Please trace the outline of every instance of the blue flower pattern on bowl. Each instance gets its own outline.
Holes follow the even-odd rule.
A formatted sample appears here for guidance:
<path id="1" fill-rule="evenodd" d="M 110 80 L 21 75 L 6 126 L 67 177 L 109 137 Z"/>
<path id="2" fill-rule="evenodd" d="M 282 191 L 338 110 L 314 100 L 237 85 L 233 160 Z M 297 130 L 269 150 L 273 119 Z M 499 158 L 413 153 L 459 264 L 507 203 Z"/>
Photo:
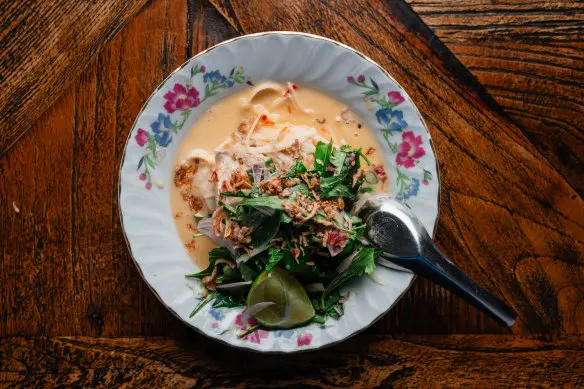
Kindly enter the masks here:
<path id="1" fill-rule="evenodd" d="M 273 332 L 275 337 L 283 337 L 287 339 L 289 339 L 293 336 L 294 332 L 294 330 L 289 329 L 287 330 L 276 330 Z"/>
<path id="2" fill-rule="evenodd" d="M 170 115 L 164 115 L 163 113 L 159 113 L 158 120 L 152 123 L 151 126 L 152 132 L 154 133 L 154 137 L 158 145 L 162 147 L 166 147 L 171 143 L 172 139 L 173 124 L 170 118 Z"/>
<path id="3" fill-rule="evenodd" d="M 219 321 L 223 320 L 225 316 L 224 312 L 222 312 L 222 310 L 211 307 L 209 310 L 209 314 L 216 320 Z"/>
<path id="4" fill-rule="evenodd" d="M 393 110 L 390 108 L 381 108 L 375 114 L 378 122 L 385 127 L 389 132 L 394 131 L 401 131 L 407 127 L 407 122 L 403 120 L 403 115 L 402 111 L 397 110 Z"/>

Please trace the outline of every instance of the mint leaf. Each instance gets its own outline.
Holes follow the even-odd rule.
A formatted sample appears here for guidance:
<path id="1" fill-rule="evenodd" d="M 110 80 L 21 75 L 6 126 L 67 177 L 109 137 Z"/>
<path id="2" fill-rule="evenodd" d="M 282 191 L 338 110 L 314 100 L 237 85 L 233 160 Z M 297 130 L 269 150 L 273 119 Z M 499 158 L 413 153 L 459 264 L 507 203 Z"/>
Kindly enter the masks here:
<path id="1" fill-rule="evenodd" d="M 325 192 L 323 192 L 323 198 L 338 197 L 344 197 L 351 198 L 351 199 L 355 197 L 355 195 L 347 186 L 342 184 L 338 184 L 333 188 Z"/>
<path id="2" fill-rule="evenodd" d="M 332 164 L 339 173 L 343 168 L 346 159 L 347 153 L 344 152 L 336 149 L 333 149 L 330 159 L 330 164 Z"/>
<path id="3" fill-rule="evenodd" d="M 272 247 L 269 249 L 268 256 L 268 260 L 266 266 L 266 271 L 269 272 L 283 259 L 284 255 L 283 251 L 282 250 L 277 248 Z"/>

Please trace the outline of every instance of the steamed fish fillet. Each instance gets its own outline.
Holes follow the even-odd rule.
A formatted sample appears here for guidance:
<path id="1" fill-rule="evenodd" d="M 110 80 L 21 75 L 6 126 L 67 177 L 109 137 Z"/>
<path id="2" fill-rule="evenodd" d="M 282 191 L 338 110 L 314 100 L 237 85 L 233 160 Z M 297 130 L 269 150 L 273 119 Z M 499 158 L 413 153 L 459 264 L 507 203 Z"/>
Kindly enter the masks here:
<path id="1" fill-rule="evenodd" d="M 207 216 L 213 212 L 217 206 L 216 199 L 216 185 L 213 179 L 213 173 L 215 169 L 215 160 L 213 154 L 201 149 L 193 149 L 187 156 L 176 168 L 174 180 L 175 184 L 179 189 L 182 196 L 192 210 L 194 215 L 199 217 L 203 217 Z"/>

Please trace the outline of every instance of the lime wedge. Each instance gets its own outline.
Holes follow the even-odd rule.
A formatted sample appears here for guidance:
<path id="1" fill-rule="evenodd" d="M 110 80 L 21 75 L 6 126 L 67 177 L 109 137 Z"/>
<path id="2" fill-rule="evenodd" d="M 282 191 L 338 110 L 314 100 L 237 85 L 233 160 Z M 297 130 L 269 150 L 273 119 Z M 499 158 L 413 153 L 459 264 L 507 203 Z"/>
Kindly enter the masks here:
<path id="1" fill-rule="evenodd" d="M 307 293 L 297 279 L 281 268 L 275 268 L 269 273 L 263 272 L 254 282 L 248 295 L 247 302 L 248 308 L 260 303 L 272 302 L 273 304 L 267 306 L 254 314 L 253 316 L 256 321 L 263 326 L 271 328 L 290 328 L 306 323 L 314 317 L 315 312 Z"/>

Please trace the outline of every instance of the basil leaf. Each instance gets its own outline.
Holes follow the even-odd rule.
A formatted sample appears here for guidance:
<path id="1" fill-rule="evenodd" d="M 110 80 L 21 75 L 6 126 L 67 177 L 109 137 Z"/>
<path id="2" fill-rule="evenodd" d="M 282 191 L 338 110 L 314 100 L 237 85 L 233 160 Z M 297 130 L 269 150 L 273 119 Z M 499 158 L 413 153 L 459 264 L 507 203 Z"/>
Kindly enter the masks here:
<path id="1" fill-rule="evenodd" d="M 323 176 L 329 163 L 333 147 L 332 138 L 329 143 L 320 142 L 317 144 L 314 156 L 315 156 L 314 166 L 315 170 L 321 173 Z"/>
<path id="2" fill-rule="evenodd" d="M 251 235 L 251 239 L 252 247 L 257 247 L 270 242 L 270 241 L 278 232 L 280 226 L 281 212 L 274 212 L 273 216 L 265 217 L 261 224 L 260 224 L 252 231 Z"/>
<path id="3" fill-rule="evenodd" d="M 279 212 L 271 208 L 265 207 L 255 207 L 244 217 L 244 224 L 249 227 L 250 227 L 254 230 L 260 226 L 265 223 L 266 219 L 272 217 L 274 213 Z"/>
<path id="4" fill-rule="evenodd" d="M 238 298 L 233 296 L 225 295 L 220 293 L 216 293 L 216 297 L 213 303 L 212 307 L 215 308 L 230 308 L 242 306 L 244 305 L 242 301 Z"/>
<path id="5" fill-rule="evenodd" d="M 254 270 L 246 263 L 243 262 L 238 264 L 238 268 L 241 274 L 243 279 L 246 281 L 252 281 L 256 279 L 258 275 L 258 273 Z"/>
<path id="6" fill-rule="evenodd" d="M 311 193 L 306 184 L 302 183 L 297 185 L 296 185 L 291 188 L 291 195 L 296 192 L 300 192 L 301 194 L 309 196 Z"/>
<path id="7" fill-rule="evenodd" d="M 239 272 L 234 269 L 229 265 L 226 264 L 221 267 L 222 269 L 222 273 L 221 275 L 217 276 L 216 280 L 223 283 L 228 281 L 232 281 L 240 278 L 240 276 Z"/>
<path id="8" fill-rule="evenodd" d="M 287 214 L 284 212 L 281 213 L 280 222 L 282 224 L 287 224 L 291 222 L 292 222 L 293 219 Z"/>
<path id="9" fill-rule="evenodd" d="M 343 304 L 339 302 L 343 297 L 338 294 L 333 295 L 329 295 L 324 303 L 324 314 L 326 317 L 330 317 L 337 320 L 344 314 Z"/>
<path id="10" fill-rule="evenodd" d="M 375 268 L 375 248 L 361 248 L 353 260 L 353 261 L 347 270 L 333 278 L 332 280 L 323 293 L 321 299 L 323 306 L 327 296 L 332 292 L 337 290 L 351 280 L 364 274 L 371 274 Z"/>
<path id="11" fill-rule="evenodd" d="M 338 197 L 344 197 L 351 198 L 351 199 L 355 197 L 355 195 L 347 186 L 342 184 L 338 184 L 333 188 L 325 192 L 323 192 L 323 198 Z"/>
<path id="12" fill-rule="evenodd" d="M 231 255 L 227 249 L 222 247 L 217 248 L 213 248 L 209 253 L 209 266 L 204 270 L 198 273 L 186 275 L 187 278 L 195 278 L 202 279 L 203 277 L 211 275 L 215 265 L 216 260 L 221 258 L 224 259 L 232 259 Z"/>
<path id="13" fill-rule="evenodd" d="M 242 197 L 247 198 L 251 196 L 246 194 L 243 191 L 239 190 L 236 192 L 229 192 L 231 191 L 222 192 L 219 194 L 229 197 Z"/>
<path id="14" fill-rule="evenodd" d="M 282 200 L 275 196 L 269 196 L 265 197 L 249 198 L 244 198 L 237 206 L 243 206 L 245 205 L 255 207 L 266 207 L 271 208 L 277 210 L 283 210 Z"/>
<path id="15" fill-rule="evenodd" d="M 301 160 L 296 160 L 292 166 L 290 166 L 288 175 L 287 173 L 285 177 L 294 177 L 300 174 L 308 172 L 306 167 Z"/>
<path id="16" fill-rule="evenodd" d="M 342 151 L 349 153 L 355 153 L 359 155 L 368 165 L 372 165 L 371 164 L 370 160 L 366 157 L 361 148 L 354 148 L 348 145 L 343 145 L 341 148 Z"/>
<path id="17" fill-rule="evenodd" d="M 340 174 L 330 177 L 321 177 L 319 181 L 320 186 L 322 191 L 330 190 L 342 182 L 346 175 L 346 173 L 344 174 Z"/>

